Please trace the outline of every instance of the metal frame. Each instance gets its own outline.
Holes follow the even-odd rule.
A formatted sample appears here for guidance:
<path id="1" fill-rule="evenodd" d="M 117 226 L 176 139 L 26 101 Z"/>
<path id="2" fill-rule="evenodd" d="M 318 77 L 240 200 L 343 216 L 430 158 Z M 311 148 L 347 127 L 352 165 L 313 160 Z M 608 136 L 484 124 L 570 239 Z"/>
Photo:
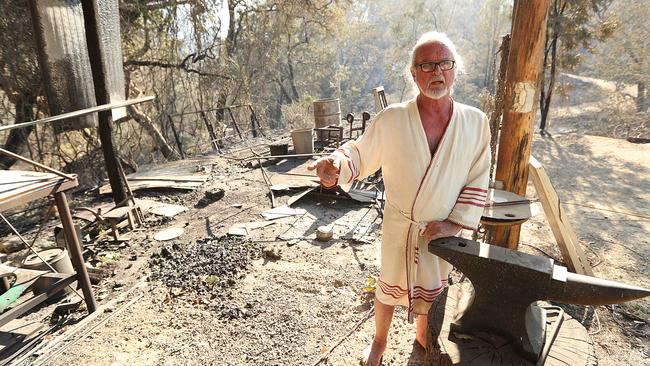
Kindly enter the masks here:
<path id="1" fill-rule="evenodd" d="M 61 179 L 51 179 L 40 185 L 35 183 L 33 190 L 24 191 L 12 196 L 6 197 L 0 202 L 0 212 L 23 205 L 32 201 L 53 195 L 64 231 L 67 247 L 75 273 L 72 277 L 76 278 L 82 289 L 84 300 L 90 313 L 94 312 L 97 307 L 88 275 L 83 259 L 82 250 L 74 225 L 67 201 L 65 191 L 78 185 L 78 181 L 75 175 L 67 175 L 56 170 L 42 165 L 29 159 L 17 155 L 16 158 L 59 175 Z M 13 309 L 0 316 L 0 322 L 14 319 L 43 301 L 58 291 L 49 291 L 45 294 L 38 295 Z M 0 149 L 0 154 L 6 154 L 5 149 Z M 59 286 L 58 281 L 52 288 Z"/>
<path id="2" fill-rule="evenodd" d="M 64 231 L 67 247 L 73 267 L 75 270 L 75 276 L 82 289 L 84 299 L 90 314 L 96 310 L 96 302 L 92 290 L 90 280 L 84 262 L 80 242 L 76 232 L 65 194 L 65 190 L 78 186 L 78 182 L 75 176 L 74 180 L 67 180 L 64 178 L 57 180 L 51 180 L 45 185 L 41 187 L 37 186 L 35 190 L 25 192 L 6 198 L 0 202 L 0 212 L 4 211 L 8 209 L 20 206 L 32 201 L 53 195 Z M 0 316 L 2 320 L 9 312 Z"/>
<path id="3" fill-rule="evenodd" d="M 234 137 L 239 137 L 241 141 L 245 141 L 244 135 L 251 131 L 254 138 L 257 137 L 258 132 L 264 137 L 263 129 L 251 104 L 242 104 L 240 105 L 232 105 L 227 107 L 211 108 L 188 112 L 177 113 L 171 114 L 167 114 L 167 118 L 175 138 L 177 146 L 182 157 L 185 156 L 179 134 L 177 132 L 173 122 L 173 117 L 180 117 L 188 115 L 194 115 L 198 114 L 208 130 L 209 137 L 209 141 L 213 150 L 221 155 L 222 151 L 218 144 L 219 141 Z M 233 126 L 237 134 L 217 137 L 214 127 L 207 118 L 207 112 L 214 112 L 217 114 L 226 110 L 230 117 Z M 241 130 L 231 109 L 239 109 L 247 107 L 251 114 L 251 128 L 246 130 Z"/>

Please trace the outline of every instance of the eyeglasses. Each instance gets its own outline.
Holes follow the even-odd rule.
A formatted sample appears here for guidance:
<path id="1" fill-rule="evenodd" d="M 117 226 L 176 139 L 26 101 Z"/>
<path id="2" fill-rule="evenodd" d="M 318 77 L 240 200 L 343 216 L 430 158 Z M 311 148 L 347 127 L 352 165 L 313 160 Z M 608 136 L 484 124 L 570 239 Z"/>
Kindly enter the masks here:
<path id="1" fill-rule="evenodd" d="M 443 61 L 435 62 L 426 62 L 416 65 L 422 72 L 430 73 L 434 71 L 437 67 L 439 67 L 441 71 L 447 71 L 453 69 L 455 66 L 455 61 L 451 60 L 441 60 Z"/>

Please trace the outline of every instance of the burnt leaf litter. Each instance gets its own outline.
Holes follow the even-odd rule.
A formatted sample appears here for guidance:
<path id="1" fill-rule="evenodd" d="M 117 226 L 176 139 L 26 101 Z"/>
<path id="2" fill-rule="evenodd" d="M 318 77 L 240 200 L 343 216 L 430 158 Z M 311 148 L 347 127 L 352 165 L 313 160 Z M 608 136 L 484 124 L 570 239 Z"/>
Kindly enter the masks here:
<path id="1" fill-rule="evenodd" d="M 259 258 L 262 254 L 261 246 L 256 243 L 236 237 L 224 236 L 213 238 L 205 238 L 189 244 L 181 244 L 177 241 L 170 245 L 165 246 L 158 252 L 153 254 L 149 262 L 152 273 L 150 278 L 167 286 L 173 296 L 177 296 L 183 293 L 192 293 L 199 296 L 194 297 L 198 302 L 215 305 L 221 316 L 228 318 L 237 317 L 241 314 L 234 314 L 231 309 L 226 308 L 220 300 L 226 299 L 228 295 L 228 290 L 233 287 L 238 279 L 243 277 L 252 260 Z"/>

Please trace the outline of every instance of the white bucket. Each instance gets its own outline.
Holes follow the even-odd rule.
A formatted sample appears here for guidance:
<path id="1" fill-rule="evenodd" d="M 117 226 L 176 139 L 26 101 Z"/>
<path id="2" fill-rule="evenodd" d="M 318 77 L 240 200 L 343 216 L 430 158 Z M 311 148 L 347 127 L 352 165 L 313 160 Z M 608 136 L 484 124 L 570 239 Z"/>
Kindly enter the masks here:
<path id="1" fill-rule="evenodd" d="M 310 154 L 314 152 L 313 129 L 309 128 L 301 129 L 292 130 L 291 133 L 294 149 L 295 154 Z"/>

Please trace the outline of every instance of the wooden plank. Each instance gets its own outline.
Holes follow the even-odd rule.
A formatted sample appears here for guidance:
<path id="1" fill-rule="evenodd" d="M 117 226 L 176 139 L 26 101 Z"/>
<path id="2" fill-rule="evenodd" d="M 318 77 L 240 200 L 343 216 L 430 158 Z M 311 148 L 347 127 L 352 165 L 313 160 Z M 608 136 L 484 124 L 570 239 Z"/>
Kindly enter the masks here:
<path id="1" fill-rule="evenodd" d="M 579 241 L 562 209 L 561 203 L 557 194 L 553 187 L 549 178 L 541 163 L 531 156 L 529 161 L 531 175 L 536 190 L 550 226 L 565 262 L 569 270 L 575 273 L 593 276 L 593 271 L 584 253 L 579 245 Z"/>
<path id="2" fill-rule="evenodd" d="M 16 349 L 29 341 L 34 336 L 38 335 L 45 325 L 37 321 L 26 321 L 19 319 L 14 319 L 0 329 L 0 356 L 4 356 L 3 359 L 13 353 Z"/>
<path id="3" fill-rule="evenodd" d="M 312 187 L 294 196 L 290 197 L 288 201 L 287 202 L 287 206 L 291 206 L 292 205 L 306 195 L 315 189 L 316 189 L 316 187 Z"/>
<path id="4" fill-rule="evenodd" d="M 118 219 L 126 216 L 130 210 L 134 209 L 134 206 L 122 206 L 124 207 L 119 207 L 112 210 L 108 212 L 102 214 L 103 217 L 109 219 Z"/>
<path id="5" fill-rule="evenodd" d="M 193 190 L 199 188 L 204 182 L 193 182 L 183 181 L 179 182 L 171 181 L 147 180 L 145 181 L 139 181 L 131 182 L 130 186 L 132 191 L 143 189 L 154 188 L 168 188 L 188 190 Z M 99 188 L 99 194 L 106 194 L 111 193 L 111 186 L 107 184 Z"/>
<path id="6" fill-rule="evenodd" d="M 64 191 L 77 186 L 78 184 L 77 180 L 71 181 L 66 181 L 62 178 L 50 182 L 44 185 L 39 185 L 33 189 L 24 190 L 24 189 L 10 195 L 3 195 L 0 199 L 0 212 L 2 212 L 12 208 L 17 207 L 38 199 L 46 197 L 57 192 Z"/>
<path id="7" fill-rule="evenodd" d="M 271 173 L 269 179 L 272 186 L 283 184 L 290 188 L 300 188 L 319 187 L 320 183 L 317 176 L 310 177 L 308 176 L 291 176 L 280 173 Z"/>
<path id="8" fill-rule="evenodd" d="M 193 175 L 181 176 L 165 175 L 157 176 L 153 175 L 151 176 L 136 176 L 138 177 L 127 176 L 128 182 L 146 181 L 150 180 L 159 181 L 165 181 L 188 182 L 204 182 L 209 179 L 209 175 Z"/>

